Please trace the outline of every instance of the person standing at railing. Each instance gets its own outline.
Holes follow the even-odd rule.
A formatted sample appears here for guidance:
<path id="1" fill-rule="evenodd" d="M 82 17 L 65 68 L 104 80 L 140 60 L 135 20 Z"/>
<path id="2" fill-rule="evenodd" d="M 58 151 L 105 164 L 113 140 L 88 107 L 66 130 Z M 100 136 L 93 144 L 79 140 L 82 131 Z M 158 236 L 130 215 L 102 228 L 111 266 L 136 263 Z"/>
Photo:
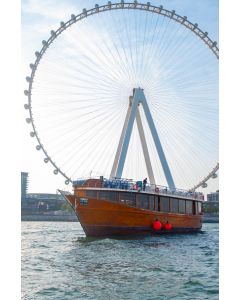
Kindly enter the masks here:
<path id="1" fill-rule="evenodd" d="M 147 178 L 146 177 L 143 181 L 143 191 L 145 191 L 147 182 Z"/>

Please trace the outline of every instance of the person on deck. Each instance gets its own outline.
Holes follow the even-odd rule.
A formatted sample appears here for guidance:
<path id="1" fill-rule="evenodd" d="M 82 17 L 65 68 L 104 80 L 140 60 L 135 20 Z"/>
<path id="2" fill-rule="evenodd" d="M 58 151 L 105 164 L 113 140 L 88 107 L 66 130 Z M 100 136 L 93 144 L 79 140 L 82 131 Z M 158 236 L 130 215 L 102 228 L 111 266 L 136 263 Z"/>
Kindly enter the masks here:
<path id="1" fill-rule="evenodd" d="M 145 191 L 146 186 L 147 182 L 147 178 L 146 177 L 143 181 L 143 191 Z"/>

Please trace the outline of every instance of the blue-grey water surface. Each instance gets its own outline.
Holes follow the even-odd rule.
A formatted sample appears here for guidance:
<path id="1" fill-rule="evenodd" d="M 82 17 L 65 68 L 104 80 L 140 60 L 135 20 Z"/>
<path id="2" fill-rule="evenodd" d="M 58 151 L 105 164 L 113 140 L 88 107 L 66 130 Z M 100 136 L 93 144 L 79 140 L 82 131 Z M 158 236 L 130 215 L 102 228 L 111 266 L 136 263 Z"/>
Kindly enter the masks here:
<path id="1" fill-rule="evenodd" d="M 203 224 L 203 233 L 166 236 L 148 237 L 141 239 L 130 240 L 108 239 L 96 239 L 86 238 L 78 222 L 22 222 L 22 299 L 35 300 L 62 299 L 87 299 L 102 300 L 113 299 L 154 300 L 163 300 L 174 299 L 179 300 L 218 299 L 218 224 Z"/>

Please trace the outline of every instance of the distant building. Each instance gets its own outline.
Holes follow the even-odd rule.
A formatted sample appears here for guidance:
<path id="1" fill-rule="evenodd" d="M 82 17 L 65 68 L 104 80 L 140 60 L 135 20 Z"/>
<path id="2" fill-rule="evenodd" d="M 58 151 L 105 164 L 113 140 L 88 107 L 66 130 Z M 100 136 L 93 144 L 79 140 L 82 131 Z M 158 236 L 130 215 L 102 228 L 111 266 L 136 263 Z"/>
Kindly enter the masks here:
<path id="1" fill-rule="evenodd" d="M 207 201 L 210 202 L 219 202 L 219 190 L 216 190 L 218 191 L 208 194 L 207 195 Z"/>
<path id="2" fill-rule="evenodd" d="M 62 196 L 62 195 L 58 194 L 42 193 L 28 193 L 24 202 L 22 202 L 22 214 L 36 214 L 54 211 L 60 210 L 63 204 L 67 203 L 66 202 Z"/>
<path id="3" fill-rule="evenodd" d="M 62 195 L 58 194 L 42 193 L 28 193 L 28 175 L 30 175 L 26 172 L 21 172 L 21 210 L 22 214 L 41 214 L 46 212 L 57 211 L 61 209 L 62 205 L 66 203 Z"/>
<path id="4" fill-rule="evenodd" d="M 28 190 L 28 173 L 26 172 L 21 172 L 21 198 L 23 201 L 26 197 Z"/>

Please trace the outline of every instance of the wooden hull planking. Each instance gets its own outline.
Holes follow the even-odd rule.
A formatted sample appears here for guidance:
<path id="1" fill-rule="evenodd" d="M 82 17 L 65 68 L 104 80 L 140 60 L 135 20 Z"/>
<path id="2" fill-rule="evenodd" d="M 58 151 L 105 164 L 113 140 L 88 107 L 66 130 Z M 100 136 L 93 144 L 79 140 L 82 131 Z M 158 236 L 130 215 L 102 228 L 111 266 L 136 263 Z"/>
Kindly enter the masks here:
<path id="1" fill-rule="evenodd" d="M 73 208 L 86 235 L 94 237 L 101 236 L 145 235 L 153 234 L 174 233 L 196 232 L 201 230 L 202 224 L 202 215 L 169 213 L 154 211 L 128 206 L 120 203 L 116 203 L 105 200 L 99 200 L 88 197 L 88 201 L 87 205 L 80 204 L 79 197 L 72 195 L 65 196 Z M 172 225 L 171 231 L 164 230 L 164 228 L 159 231 L 155 231 L 153 228 L 153 223 L 157 218 L 164 226 L 167 221 Z"/>

